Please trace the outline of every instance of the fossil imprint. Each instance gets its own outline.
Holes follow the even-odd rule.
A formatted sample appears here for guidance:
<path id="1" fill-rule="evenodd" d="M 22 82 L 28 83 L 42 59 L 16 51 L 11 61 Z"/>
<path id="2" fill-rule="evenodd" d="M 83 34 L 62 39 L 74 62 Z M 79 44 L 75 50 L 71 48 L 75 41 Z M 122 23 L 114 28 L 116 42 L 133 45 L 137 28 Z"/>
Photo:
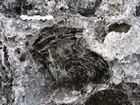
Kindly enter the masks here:
<path id="1" fill-rule="evenodd" d="M 66 27 L 60 28 L 56 28 L 52 27 L 50 28 L 46 28 L 41 31 L 39 37 L 38 35 L 36 39 L 32 45 L 32 47 L 33 47 L 31 51 L 33 58 L 43 66 L 44 70 L 49 70 L 47 71 L 51 74 L 52 78 L 56 83 L 58 87 L 63 87 L 70 88 L 78 90 L 82 88 L 87 84 L 91 82 L 94 83 L 102 83 L 109 79 L 109 69 L 108 65 L 104 59 L 99 55 L 94 52 L 90 51 L 87 47 L 84 39 L 81 37 L 83 29 L 69 28 L 64 28 Z M 81 36 L 79 37 L 76 36 Z"/>

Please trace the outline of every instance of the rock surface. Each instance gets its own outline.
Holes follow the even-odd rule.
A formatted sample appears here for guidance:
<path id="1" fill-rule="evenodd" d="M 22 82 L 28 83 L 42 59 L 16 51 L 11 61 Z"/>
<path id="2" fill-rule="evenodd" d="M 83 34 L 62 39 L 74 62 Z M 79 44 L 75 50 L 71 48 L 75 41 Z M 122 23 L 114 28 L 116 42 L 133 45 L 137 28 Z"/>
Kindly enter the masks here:
<path id="1" fill-rule="evenodd" d="M 140 0 L 63 0 L 1 0 L 0 3 L 0 105 L 140 105 L 140 31 Z M 19 15 L 42 15 L 40 16 L 50 15 L 55 18 L 51 20 L 22 20 Z"/>

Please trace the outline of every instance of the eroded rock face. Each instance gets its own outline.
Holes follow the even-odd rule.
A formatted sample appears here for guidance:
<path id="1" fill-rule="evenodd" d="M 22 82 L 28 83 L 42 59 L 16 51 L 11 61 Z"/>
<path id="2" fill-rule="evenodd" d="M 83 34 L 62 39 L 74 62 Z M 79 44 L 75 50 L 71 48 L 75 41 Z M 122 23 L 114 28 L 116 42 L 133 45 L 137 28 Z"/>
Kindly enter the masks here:
<path id="1" fill-rule="evenodd" d="M 1 0 L 0 3 L 0 104 L 3 105 L 77 105 L 140 105 L 140 74 L 140 40 L 140 17 L 139 0 L 121 0 L 117 1 L 115 0 Z M 20 17 L 20 15 L 52 15 L 55 19 L 42 21 L 43 20 L 27 20 L 23 21 Z"/>

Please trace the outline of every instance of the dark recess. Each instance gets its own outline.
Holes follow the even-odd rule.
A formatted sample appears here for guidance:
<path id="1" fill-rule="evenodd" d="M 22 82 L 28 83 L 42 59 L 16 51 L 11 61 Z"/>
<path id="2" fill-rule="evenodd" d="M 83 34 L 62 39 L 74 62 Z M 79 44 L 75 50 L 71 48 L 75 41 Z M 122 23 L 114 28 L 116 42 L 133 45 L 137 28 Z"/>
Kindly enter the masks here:
<path id="1" fill-rule="evenodd" d="M 33 6 L 31 5 L 33 4 L 29 4 L 27 5 L 26 3 L 24 6 L 23 4 L 23 9 L 26 10 L 31 10 Z"/>
<path id="2" fill-rule="evenodd" d="M 30 4 L 25 0 L 15 0 L 17 1 L 12 1 L 7 3 L 7 6 L 5 2 L 4 4 L 4 0 L 3 3 L 0 2 L 2 5 L 2 10 L 0 10 L 1 11 L 7 16 L 10 17 L 16 17 L 16 15 L 26 14 L 28 10 L 31 10 L 33 6 L 34 5 Z"/>
<path id="3" fill-rule="evenodd" d="M 136 5 L 136 16 L 140 16 L 140 3 L 137 7 Z"/>
<path id="4" fill-rule="evenodd" d="M 9 77 L 8 75 L 10 72 L 12 76 L 12 70 L 10 68 L 10 64 L 8 60 L 9 59 L 8 50 L 6 46 L 3 46 L 4 60 L 3 58 L 4 64 L 4 66 L 1 59 L 0 62 L 0 74 L 2 74 L 0 77 L 0 100 L 1 104 L 6 105 L 10 105 L 12 100 L 12 96 L 11 98 L 12 92 L 12 87 L 13 77 Z M 8 100 L 4 102 L 2 99 L 3 99 L 3 97 L 4 97 Z"/>
<path id="5" fill-rule="evenodd" d="M 26 54 L 24 52 L 19 58 L 20 61 L 22 62 L 26 60 Z"/>
<path id="6" fill-rule="evenodd" d="M 70 0 L 70 3 L 68 4 L 70 9 L 70 12 L 74 14 L 78 13 L 82 15 L 83 16 L 89 17 L 90 16 L 95 16 L 95 14 L 94 14 L 96 10 L 102 2 L 102 0 L 91 1 L 77 0 Z"/>
<path id="7" fill-rule="evenodd" d="M 115 23 L 111 25 L 110 24 L 108 32 L 112 32 L 113 31 L 123 33 L 121 32 L 127 33 L 129 30 L 131 26 L 128 24 L 124 23 L 118 24 L 119 23 Z"/>
<path id="8" fill-rule="evenodd" d="M 120 84 L 116 86 L 110 86 L 109 89 L 108 89 L 101 91 L 98 92 L 93 95 L 89 96 L 91 97 L 87 99 L 85 103 L 85 105 L 132 105 L 130 102 L 128 97 L 126 91 L 122 89 L 122 84 Z"/>
<path id="9" fill-rule="evenodd" d="M 20 15 L 21 11 L 21 7 L 16 7 L 15 9 L 17 14 Z"/>

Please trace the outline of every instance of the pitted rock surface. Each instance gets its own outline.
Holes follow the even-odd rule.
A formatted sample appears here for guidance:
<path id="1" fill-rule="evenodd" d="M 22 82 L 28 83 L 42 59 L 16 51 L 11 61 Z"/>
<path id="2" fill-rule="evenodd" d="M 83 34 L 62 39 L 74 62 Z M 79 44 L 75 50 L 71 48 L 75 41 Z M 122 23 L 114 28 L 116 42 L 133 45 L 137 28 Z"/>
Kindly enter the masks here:
<path id="1" fill-rule="evenodd" d="M 140 0 L 60 0 L 0 0 L 0 105 L 139 105 L 140 103 L 140 37 Z M 19 17 L 22 15 L 30 15 L 28 16 L 38 15 L 42 16 L 49 15 L 54 18 L 50 20 L 23 20 Z"/>

